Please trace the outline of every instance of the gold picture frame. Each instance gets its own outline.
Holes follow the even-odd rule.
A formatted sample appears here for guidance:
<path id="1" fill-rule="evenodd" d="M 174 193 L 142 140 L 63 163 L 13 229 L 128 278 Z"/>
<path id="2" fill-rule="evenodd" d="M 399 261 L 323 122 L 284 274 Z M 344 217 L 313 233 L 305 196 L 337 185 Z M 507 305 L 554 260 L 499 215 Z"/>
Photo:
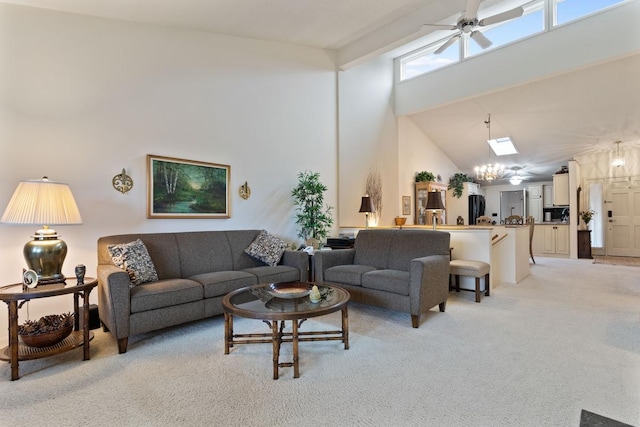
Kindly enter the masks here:
<path id="1" fill-rule="evenodd" d="M 152 155 L 147 155 L 147 181 L 148 185 L 147 206 L 147 218 L 190 218 L 194 219 L 209 218 L 230 218 L 230 166 L 221 164 Z"/>

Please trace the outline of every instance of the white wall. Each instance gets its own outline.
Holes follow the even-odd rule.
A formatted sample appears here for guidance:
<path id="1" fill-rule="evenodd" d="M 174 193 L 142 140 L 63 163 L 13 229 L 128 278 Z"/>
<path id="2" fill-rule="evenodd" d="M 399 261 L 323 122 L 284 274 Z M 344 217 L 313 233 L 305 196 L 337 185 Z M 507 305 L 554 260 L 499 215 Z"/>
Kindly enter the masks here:
<path id="1" fill-rule="evenodd" d="M 640 27 L 636 24 L 640 11 L 640 2 L 634 1 L 618 6 L 567 25 L 557 27 L 550 31 L 498 48 L 489 55 L 478 55 L 453 66 L 443 68 L 398 84 L 396 90 L 396 113 L 400 116 L 408 115 L 427 109 L 510 87 L 627 55 L 636 53 L 639 49 Z M 585 49 L 577 49 L 571 44 L 567 45 L 567 40 L 580 40 Z"/>
<path id="2" fill-rule="evenodd" d="M 458 167 L 434 144 L 410 118 L 404 117 L 398 117 L 399 149 L 399 195 L 404 196 L 410 196 L 412 201 L 411 215 L 406 224 L 414 223 L 415 219 L 415 172 L 427 171 L 441 176 L 443 183 L 448 183 L 451 176 L 460 171 Z M 396 215 L 401 216 L 401 200 L 398 200 Z"/>
<path id="3" fill-rule="evenodd" d="M 339 226 L 344 227 L 365 227 L 365 215 L 359 213 L 361 197 L 365 195 L 366 181 L 370 172 L 377 172 L 381 175 L 383 204 L 382 215 L 377 225 L 392 225 L 398 210 L 400 197 L 398 193 L 398 138 L 397 121 L 392 109 L 393 85 L 393 61 L 387 58 L 380 58 L 339 73 L 339 215 Z"/>
<path id="4" fill-rule="evenodd" d="M 290 190 L 296 185 L 298 171 L 308 170 L 320 172 L 322 181 L 330 188 L 325 198 L 333 206 L 337 206 L 337 105 L 336 70 L 332 54 L 323 50 L 194 32 L 182 31 L 4 4 L 0 4 L 0 168 L 3 184 L 0 188 L 0 209 L 4 209 L 19 181 L 44 176 L 70 184 L 83 217 L 84 225 L 57 227 L 69 247 L 64 273 L 71 275 L 76 264 L 85 263 L 88 275 L 95 275 L 97 238 L 113 233 L 264 228 L 290 241 L 297 240 Z M 222 220 L 163 220 L 146 218 L 146 154 L 152 154 L 231 165 L 231 218 Z M 0 284 L 18 282 L 24 265 L 22 247 L 38 227 L 0 224 Z M 110 180 L 124 168 L 135 181 L 133 190 L 124 196 L 112 188 Z M 241 200 L 237 188 L 247 181 L 252 190 L 251 199 Z M 6 316 L 0 316 L 0 334 L 6 332 Z M 370 117 L 371 122 L 380 123 L 381 117 Z M 31 318 L 39 314 L 32 306 Z"/>

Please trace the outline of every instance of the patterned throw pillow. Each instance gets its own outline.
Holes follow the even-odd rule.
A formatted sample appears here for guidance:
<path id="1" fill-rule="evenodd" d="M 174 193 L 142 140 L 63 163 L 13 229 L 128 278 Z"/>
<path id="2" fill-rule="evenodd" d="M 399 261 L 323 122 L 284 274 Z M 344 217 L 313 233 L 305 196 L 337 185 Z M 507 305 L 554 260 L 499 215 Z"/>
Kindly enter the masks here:
<path id="1" fill-rule="evenodd" d="M 261 230 L 253 242 L 245 249 L 245 253 L 271 266 L 276 266 L 279 262 L 285 250 L 288 246 L 288 244 L 278 237 L 272 235 L 265 230 Z"/>
<path id="2" fill-rule="evenodd" d="M 108 249 L 114 264 L 120 268 L 124 269 L 129 275 L 131 279 L 131 283 L 132 287 L 143 283 L 159 280 L 155 267 L 143 242 L 139 238 L 138 240 L 129 243 L 109 245 Z"/>

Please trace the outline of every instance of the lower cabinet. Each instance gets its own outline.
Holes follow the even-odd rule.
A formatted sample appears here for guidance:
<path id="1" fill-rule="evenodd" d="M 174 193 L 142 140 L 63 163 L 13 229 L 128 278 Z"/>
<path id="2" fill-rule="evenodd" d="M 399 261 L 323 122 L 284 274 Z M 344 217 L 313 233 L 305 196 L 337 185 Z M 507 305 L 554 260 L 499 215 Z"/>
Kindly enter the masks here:
<path id="1" fill-rule="evenodd" d="M 569 225 L 541 225 L 535 224 L 534 233 L 532 244 L 532 248 L 534 255 L 561 256 L 569 256 Z"/>

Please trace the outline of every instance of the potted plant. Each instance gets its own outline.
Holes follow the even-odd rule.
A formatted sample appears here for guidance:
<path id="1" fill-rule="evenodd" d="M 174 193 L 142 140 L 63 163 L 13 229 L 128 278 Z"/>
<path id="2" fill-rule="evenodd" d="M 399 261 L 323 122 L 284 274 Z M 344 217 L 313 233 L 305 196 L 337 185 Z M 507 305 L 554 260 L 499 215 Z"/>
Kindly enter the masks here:
<path id="1" fill-rule="evenodd" d="M 320 240 L 326 237 L 330 228 L 333 224 L 333 220 L 331 214 L 332 207 L 324 204 L 324 193 L 328 188 L 319 180 L 320 174 L 316 172 L 305 171 L 298 174 L 298 185 L 291 191 L 296 207 L 296 223 L 299 227 L 297 235 L 306 241 L 314 239 L 308 243 L 317 248 Z"/>
<path id="2" fill-rule="evenodd" d="M 585 225 L 585 229 L 587 229 L 589 223 L 593 217 L 596 213 L 594 210 L 590 209 L 590 210 L 580 212 L 580 216 L 583 221 Z"/>
<path id="3" fill-rule="evenodd" d="M 415 182 L 426 182 L 435 181 L 435 176 L 433 173 L 426 171 L 422 171 L 420 172 L 416 172 L 415 177 Z"/>
<path id="4" fill-rule="evenodd" d="M 464 173 L 457 173 L 453 175 L 455 176 L 450 177 L 449 181 L 448 188 L 453 190 L 453 196 L 457 198 L 461 198 L 463 191 L 463 186 L 464 182 L 471 182 L 475 181 Z"/>

